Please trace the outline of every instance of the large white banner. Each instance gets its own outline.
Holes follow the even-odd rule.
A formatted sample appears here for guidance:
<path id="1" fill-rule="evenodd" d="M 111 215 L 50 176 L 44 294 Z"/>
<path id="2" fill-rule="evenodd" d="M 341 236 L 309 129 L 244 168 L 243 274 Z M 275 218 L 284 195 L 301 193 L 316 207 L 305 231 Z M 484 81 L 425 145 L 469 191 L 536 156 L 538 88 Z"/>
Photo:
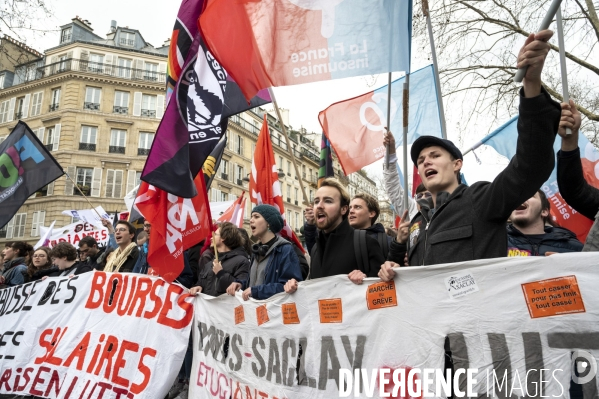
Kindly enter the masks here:
<path id="1" fill-rule="evenodd" d="M 0 394 L 31 395 L 40 397 L 74 399 L 78 398 L 97 399 L 164 398 L 180 369 L 188 343 L 193 311 L 192 300 L 181 286 L 166 283 L 163 279 L 127 273 L 105 273 L 96 271 L 73 277 L 49 278 L 0 291 Z"/>
<path id="2" fill-rule="evenodd" d="M 435 266 L 400 268 L 393 283 L 383 283 L 373 278 L 358 287 L 342 276 L 301 283 L 297 292 L 291 295 L 283 293 L 263 301 L 243 301 L 240 296 L 200 297 L 195 301 L 194 358 L 190 387 L 191 398 L 334 398 L 342 396 L 383 397 L 389 391 L 395 397 L 445 396 L 438 370 L 442 373 L 445 366 L 446 344 L 454 362 L 455 389 L 467 396 L 515 397 L 568 397 L 574 363 L 580 375 L 574 377 L 581 385 L 585 398 L 597 398 L 596 359 L 599 355 L 599 256 L 594 252 L 531 258 L 504 258 Z"/>
<path id="3" fill-rule="evenodd" d="M 60 228 L 53 227 L 52 234 L 48 242 L 48 246 L 51 248 L 60 242 L 67 242 L 78 248 L 78 244 L 81 239 L 86 236 L 91 236 L 95 238 L 99 247 L 107 246 L 109 239 L 109 231 L 104 227 L 98 227 L 86 222 L 79 221 Z M 49 228 L 48 227 L 40 226 L 40 232 L 41 236 L 44 236 Z"/>

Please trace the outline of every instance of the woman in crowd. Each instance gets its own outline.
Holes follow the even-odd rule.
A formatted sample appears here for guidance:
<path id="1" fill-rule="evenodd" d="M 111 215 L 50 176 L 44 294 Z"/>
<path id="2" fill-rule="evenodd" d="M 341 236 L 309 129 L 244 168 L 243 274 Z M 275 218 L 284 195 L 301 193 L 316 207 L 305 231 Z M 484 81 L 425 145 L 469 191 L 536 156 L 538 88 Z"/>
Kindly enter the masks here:
<path id="1" fill-rule="evenodd" d="M 31 259 L 28 263 L 27 270 L 27 276 L 29 281 L 34 281 L 39 279 L 43 277 L 44 271 L 52 267 L 52 262 L 50 256 L 50 248 L 46 247 L 41 247 L 34 251 Z"/>
<path id="2" fill-rule="evenodd" d="M 194 295 L 200 292 L 213 296 L 218 296 L 225 293 L 229 285 L 238 280 L 247 280 L 250 268 L 250 263 L 243 246 L 243 239 L 235 225 L 229 222 L 222 223 L 214 234 L 213 243 L 218 253 L 218 263 L 215 259 L 205 264 L 203 268 L 199 273 L 199 278 L 197 284 L 189 292 Z"/>
<path id="3" fill-rule="evenodd" d="M 283 230 L 284 222 L 277 208 L 269 205 L 258 205 L 251 211 L 250 226 L 252 235 L 258 239 L 258 243 L 252 246 L 252 263 L 249 280 L 239 280 L 232 283 L 227 289 L 227 294 L 234 295 L 240 289 L 244 289 L 242 296 L 245 301 L 251 297 L 257 299 L 266 299 L 278 293 L 283 291 L 285 283 L 292 278 L 302 282 L 302 274 L 298 258 L 292 244 L 276 234 Z"/>

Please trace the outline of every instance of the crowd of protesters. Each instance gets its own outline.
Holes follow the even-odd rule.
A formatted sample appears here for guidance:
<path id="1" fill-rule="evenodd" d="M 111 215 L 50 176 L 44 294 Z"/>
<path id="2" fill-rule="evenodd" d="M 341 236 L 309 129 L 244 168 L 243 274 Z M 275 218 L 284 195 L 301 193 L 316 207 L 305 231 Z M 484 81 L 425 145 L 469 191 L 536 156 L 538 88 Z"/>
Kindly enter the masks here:
<path id="1" fill-rule="evenodd" d="M 176 281 L 189 289 L 192 295 L 241 295 L 243 300 L 268 298 L 280 292 L 297 295 L 301 281 L 343 274 L 356 284 L 361 284 L 366 277 L 379 277 L 385 281 L 393 279 L 397 266 L 421 266 L 509 256 L 546 256 L 556 253 L 599 250 L 599 221 L 595 221 L 585 245 L 570 231 L 555 224 L 551 216 L 551 204 L 540 187 L 549 177 L 554 167 L 553 145 L 558 133 L 561 138 L 561 149 L 557 155 L 558 183 L 561 195 L 574 210 L 591 219 L 599 218 L 599 191 L 586 183 L 582 170 L 578 140 L 581 118 L 573 102 L 563 105 L 553 101 L 541 84 L 540 74 L 549 48 L 547 41 L 552 33 L 544 31 L 528 38 L 518 58 L 519 66 L 529 66 L 520 94 L 517 151 L 510 163 L 492 182 L 478 182 L 468 187 L 459 179 L 464 155 L 451 141 L 431 136 L 422 136 L 413 143 L 410 156 L 422 180 L 414 199 L 408 199 L 408 208 L 404 207 L 404 193 L 396 167 L 395 143 L 389 131 L 382 142 L 390 148 L 390 159 L 384 174 L 385 189 L 396 211 L 402 215 L 399 227 L 395 228 L 377 223 L 380 211 L 377 199 L 367 194 L 358 194 L 353 199 L 335 178 L 325 179 L 315 194 L 314 203 L 304 210 L 304 232 L 306 252 L 280 236 L 284 221 L 279 210 L 271 205 L 257 205 L 250 214 L 251 239 L 246 231 L 226 222 L 219 225 L 214 235 L 185 252 L 185 268 Z M 78 250 L 69 243 L 59 243 L 51 249 L 42 247 L 35 250 L 25 242 L 10 242 L 2 252 L 4 262 L 0 285 L 11 286 L 48 277 L 76 275 L 94 270 L 110 272 L 153 274 L 147 256 L 152 237 L 150 223 L 144 222 L 144 231 L 136 236 L 135 227 L 126 221 L 118 221 L 114 227 L 107 219 L 104 224 L 109 231 L 109 244 L 101 249 L 93 237 L 85 237 L 80 241 Z M 191 344 L 180 375 L 169 393 L 168 398 L 186 399 L 191 366 Z M 566 136 L 567 127 L 573 132 Z"/>

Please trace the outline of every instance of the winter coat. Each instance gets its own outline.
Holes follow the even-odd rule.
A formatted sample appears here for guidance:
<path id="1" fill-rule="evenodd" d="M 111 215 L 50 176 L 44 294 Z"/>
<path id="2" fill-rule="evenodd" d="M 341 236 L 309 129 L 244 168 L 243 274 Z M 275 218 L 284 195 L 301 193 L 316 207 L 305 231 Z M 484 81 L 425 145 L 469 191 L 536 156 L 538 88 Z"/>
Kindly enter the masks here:
<path id="1" fill-rule="evenodd" d="M 94 269 L 102 271 L 106 264 L 106 259 L 109 254 L 112 251 L 108 251 L 106 246 L 98 249 L 98 253 L 94 256 L 88 256 L 84 263 L 88 264 Z"/>
<path id="2" fill-rule="evenodd" d="M 403 215 L 404 209 L 404 199 L 403 199 L 405 191 L 401 185 L 400 178 L 397 168 L 397 158 L 396 154 L 391 154 L 389 158 L 389 168 L 384 167 L 383 172 L 384 184 L 385 190 L 389 197 L 389 199 L 394 208 L 396 214 Z M 408 210 L 409 218 L 412 219 L 418 212 L 416 201 L 412 198 L 408 198 Z"/>
<path id="3" fill-rule="evenodd" d="M 536 244 L 530 241 L 527 236 L 512 225 L 508 225 L 507 229 L 508 235 L 508 256 L 545 256 L 545 252 L 555 252 L 559 253 L 574 252 L 581 252 L 583 244 L 576 239 L 576 235 L 572 232 L 564 228 L 547 226 L 545 228 L 545 233 L 540 243 Z"/>
<path id="4" fill-rule="evenodd" d="M 361 270 L 355 255 L 354 244 L 354 230 L 349 224 L 348 219 L 343 219 L 339 226 L 327 235 L 321 231 L 318 232 L 317 241 L 311 253 L 311 265 L 310 278 L 312 279 L 342 274 L 348 274 L 354 270 L 360 270 L 370 277 L 376 277 L 381 266 L 385 260 L 378 242 L 368 234 L 365 237 L 369 263 L 368 270 Z"/>
<path id="5" fill-rule="evenodd" d="M 75 262 L 70 268 L 62 270 L 55 266 L 53 266 L 50 268 L 39 272 L 40 275 L 45 275 L 49 277 L 53 277 L 74 275 L 78 275 L 95 270 L 90 265 L 82 262 Z"/>
<path id="6" fill-rule="evenodd" d="M 251 287 L 251 296 L 256 299 L 267 299 L 276 294 L 284 291 L 284 286 L 290 279 L 294 279 L 298 281 L 303 281 L 299 261 L 292 244 L 288 241 L 278 235 L 276 240 L 271 246 L 264 257 L 258 257 L 254 255 L 252 258 L 252 268 L 257 268 L 259 264 L 266 262 L 264 279 L 262 284 Z M 247 280 L 239 281 L 244 289 L 248 287 L 250 279 L 248 275 Z"/>
<path id="7" fill-rule="evenodd" d="M 25 282 L 25 276 L 27 273 L 27 267 L 24 262 L 24 257 L 20 257 L 4 263 L 4 270 L 1 275 L 5 278 L 5 281 L 2 288 L 14 286 L 22 284 Z"/>
<path id="8" fill-rule="evenodd" d="M 507 253 L 507 241 L 506 222 L 512 211 L 535 194 L 538 189 L 549 177 L 554 167 L 554 159 L 553 146 L 561 113 L 560 105 L 551 99 L 548 93 L 542 88 L 542 94 L 533 98 L 525 98 L 521 93 L 518 125 L 518 137 L 516 153 L 506 168 L 491 182 L 478 182 L 469 187 L 461 183 L 451 194 L 444 192 L 437 194 L 435 212 L 423 208 L 411 221 L 409 240 L 408 265 L 430 265 L 490 258 L 505 257 Z M 407 245 L 398 243 L 394 240 L 391 245 L 389 259 L 403 265 Z"/>
<path id="9" fill-rule="evenodd" d="M 249 278 L 250 262 L 243 247 L 237 247 L 237 248 L 219 255 L 219 260 L 223 269 L 216 274 L 212 270 L 214 261 L 207 262 L 199 274 L 199 278 L 196 285 L 202 287 L 202 293 L 213 296 L 218 296 L 225 293 L 230 284 L 239 280 L 246 280 Z"/>
<path id="10" fill-rule="evenodd" d="M 559 151 L 557 158 L 558 163 L 557 168 L 557 178 L 559 190 L 562 197 L 573 209 L 590 219 L 595 221 L 589 232 L 583 251 L 599 251 L 599 189 L 588 184 L 583 175 L 582 162 L 580 156 L 580 149 L 570 151 Z"/>

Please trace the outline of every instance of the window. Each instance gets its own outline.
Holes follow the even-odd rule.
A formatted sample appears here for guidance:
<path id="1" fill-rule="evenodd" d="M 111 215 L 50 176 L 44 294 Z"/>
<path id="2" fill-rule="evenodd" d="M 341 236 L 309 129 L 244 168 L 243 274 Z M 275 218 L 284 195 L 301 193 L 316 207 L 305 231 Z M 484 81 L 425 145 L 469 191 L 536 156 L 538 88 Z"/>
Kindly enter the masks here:
<path id="1" fill-rule="evenodd" d="M 72 32 L 72 28 L 70 27 L 63 29 L 61 33 L 61 43 L 68 42 L 71 40 Z"/>
<path id="2" fill-rule="evenodd" d="M 118 76 L 124 78 L 130 78 L 131 76 L 131 69 L 132 61 L 129 59 L 119 58 L 118 61 L 118 69 L 119 71 Z"/>
<path id="3" fill-rule="evenodd" d="M 139 141 L 138 151 L 138 155 L 148 155 L 152 144 L 154 139 L 155 133 L 140 132 Z"/>
<path id="4" fill-rule="evenodd" d="M 156 104 L 157 96 L 153 95 L 147 95 L 143 94 L 142 97 L 141 116 L 150 117 L 156 117 Z"/>
<path id="5" fill-rule="evenodd" d="M 219 169 L 220 169 L 221 174 L 221 178 L 224 180 L 228 180 L 229 162 L 226 160 L 222 159 L 221 162 Z"/>
<path id="6" fill-rule="evenodd" d="M 287 217 L 286 221 L 288 225 L 291 225 L 292 219 L 292 213 L 291 211 L 287 211 Z"/>
<path id="7" fill-rule="evenodd" d="M 3 74 L 1 75 L 0 76 L 0 89 L 3 89 L 4 87 L 5 75 Z"/>
<path id="8" fill-rule="evenodd" d="M 144 79 L 146 80 L 157 81 L 158 79 L 158 64 L 145 62 L 145 68 Z"/>
<path id="9" fill-rule="evenodd" d="M 243 155 L 243 138 L 239 135 L 237 135 L 235 139 L 235 150 L 238 154 Z"/>
<path id="10" fill-rule="evenodd" d="M 106 197 L 111 198 L 122 198 L 122 194 L 123 170 L 111 170 L 107 170 L 106 185 Z"/>
<path id="11" fill-rule="evenodd" d="M 79 149 L 82 150 L 92 151 L 96 151 L 97 127 L 89 126 L 82 126 L 81 137 L 79 145 Z"/>
<path id="12" fill-rule="evenodd" d="M 89 71 L 94 72 L 102 72 L 103 68 L 104 56 L 100 54 L 97 54 L 91 53 L 89 58 L 88 69 Z"/>
<path id="13" fill-rule="evenodd" d="M 25 81 L 27 81 L 27 82 L 35 80 L 36 76 L 37 68 L 37 64 L 34 63 L 29 65 L 26 68 L 26 72 Z"/>
<path id="14" fill-rule="evenodd" d="M 61 91 L 60 88 L 57 88 L 52 90 L 51 97 L 51 104 L 49 110 L 50 111 L 54 111 L 58 110 L 59 106 L 60 96 Z"/>
<path id="15" fill-rule="evenodd" d="M 283 168 L 283 157 L 279 156 L 279 170 L 281 170 L 282 172 Z"/>
<path id="16" fill-rule="evenodd" d="M 287 175 L 290 176 L 291 176 L 291 162 L 289 161 L 287 161 Z"/>
<path id="17" fill-rule="evenodd" d="M 299 214 L 297 211 L 295 214 L 295 228 L 299 228 L 297 227 L 300 226 L 299 218 Z"/>
<path id="18" fill-rule="evenodd" d="M 32 97 L 32 101 L 31 116 L 36 116 L 40 114 L 41 112 L 41 108 L 43 97 L 43 92 L 36 92 L 38 93 L 34 93 Z"/>
<path id="19" fill-rule="evenodd" d="M 13 234 L 12 238 L 20 238 L 24 237 L 27 213 L 19 213 L 14 216 L 14 227 Z"/>
<path id="20" fill-rule="evenodd" d="M 126 46 L 131 46 L 131 47 L 135 45 L 135 34 L 130 32 L 125 32 L 121 31 L 120 36 L 120 44 Z"/>
<path id="21" fill-rule="evenodd" d="M 61 72 L 66 70 L 67 68 L 67 57 L 66 55 L 62 55 L 58 57 L 59 64 L 58 67 L 58 71 L 56 72 Z"/>
<path id="22" fill-rule="evenodd" d="M 237 184 L 240 184 L 241 186 L 244 176 L 244 170 L 243 166 L 237 165 L 236 170 L 236 176 Z"/>
<path id="23" fill-rule="evenodd" d="M 45 211 L 37 211 L 33 213 L 33 217 L 31 233 L 31 237 L 36 237 L 40 235 L 39 226 L 43 225 L 45 221 Z"/>
<path id="24" fill-rule="evenodd" d="M 123 114 L 127 114 L 128 112 L 129 96 L 129 92 L 120 91 L 116 90 L 118 91 L 115 91 L 115 97 L 113 111 L 115 113 Z"/>
<path id="25" fill-rule="evenodd" d="M 291 187 L 289 184 L 287 187 L 287 202 L 290 202 L 291 200 Z"/>
<path id="26" fill-rule="evenodd" d="M 309 198 L 312 203 L 314 199 L 314 197 L 313 190 L 310 190 L 309 193 Z"/>
<path id="27" fill-rule="evenodd" d="M 223 202 L 228 201 L 228 193 L 222 192 L 220 192 L 220 197 L 219 201 Z"/>
<path id="28" fill-rule="evenodd" d="M 23 116 L 24 101 L 24 97 L 21 97 L 16 99 L 15 115 L 15 119 L 21 119 Z"/>
<path id="29" fill-rule="evenodd" d="M 8 121 L 9 102 L 11 101 L 7 100 L 0 103 L 0 123 L 4 123 L 4 122 Z"/>
<path id="30" fill-rule="evenodd" d="M 115 129 L 111 129 L 111 136 L 109 150 L 110 153 L 118 153 L 125 154 L 126 131 Z"/>
<path id="31" fill-rule="evenodd" d="M 84 105 L 84 109 L 96 110 L 100 110 L 100 101 L 101 89 L 93 87 L 86 87 L 86 92 Z"/>
<path id="32" fill-rule="evenodd" d="M 74 188 L 73 195 L 81 195 L 80 190 L 83 192 L 84 195 L 88 196 L 90 195 L 94 168 L 77 168 L 76 177 L 76 183 L 79 189 Z"/>
<path id="33" fill-rule="evenodd" d="M 298 200 L 298 188 L 295 188 L 295 202 L 297 206 Z"/>
<path id="34" fill-rule="evenodd" d="M 54 139 L 55 128 L 53 127 L 51 127 L 47 129 L 46 139 L 44 144 L 49 151 L 52 151 L 53 147 Z"/>

